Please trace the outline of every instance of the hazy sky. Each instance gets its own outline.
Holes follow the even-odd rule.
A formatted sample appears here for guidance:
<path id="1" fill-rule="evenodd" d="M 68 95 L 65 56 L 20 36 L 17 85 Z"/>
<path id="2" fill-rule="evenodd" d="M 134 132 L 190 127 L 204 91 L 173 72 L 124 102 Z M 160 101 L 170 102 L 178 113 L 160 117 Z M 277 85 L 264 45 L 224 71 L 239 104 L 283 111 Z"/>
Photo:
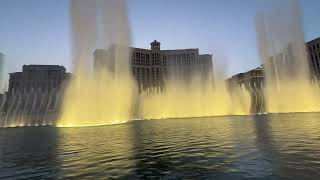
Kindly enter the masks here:
<path id="1" fill-rule="evenodd" d="M 129 17 L 132 37 L 132 46 L 143 48 L 150 48 L 150 42 L 156 39 L 162 43 L 161 49 L 188 48 L 199 48 L 201 53 L 211 53 L 226 65 L 227 74 L 230 75 L 256 67 L 260 64 L 256 46 L 255 19 L 256 12 L 269 7 L 278 0 L 185 0 L 163 0 L 159 1 L 149 0 L 128 0 Z M 69 0 L 0 0 L 0 52 L 4 53 L 10 65 L 8 71 L 20 71 L 22 64 L 60 64 L 65 66 L 70 70 L 70 61 Z M 302 0 L 301 3 L 303 14 L 305 34 L 305 40 L 308 41 L 320 36 L 320 24 L 318 21 L 320 14 L 319 8 L 320 4 L 320 0 Z"/>

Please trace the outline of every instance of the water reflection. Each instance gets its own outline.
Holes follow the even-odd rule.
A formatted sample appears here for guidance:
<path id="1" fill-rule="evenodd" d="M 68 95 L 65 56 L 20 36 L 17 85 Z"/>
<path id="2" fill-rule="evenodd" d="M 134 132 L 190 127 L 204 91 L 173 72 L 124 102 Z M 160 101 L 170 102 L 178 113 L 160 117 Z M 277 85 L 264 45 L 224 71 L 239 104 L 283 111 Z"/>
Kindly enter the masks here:
<path id="1" fill-rule="evenodd" d="M 264 177 L 268 176 L 272 177 L 276 167 L 273 167 L 274 164 L 277 164 L 278 151 L 274 145 L 274 141 L 273 139 L 269 116 L 267 115 L 256 115 L 252 117 L 253 119 L 255 138 L 255 142 L 257 150 L 256 154 L 255 155 L 256 168 L 259 173 L 257 176 Z"/>
<path id="2" fill-rule="evenodd" d="M 56 178 L 93 179 L 119 178 L 126 179 L 181 179 L 187 177 L 191 179 L 303 179 L 315 179 L 320 176 L 320 124 L 319 120 L 320 114 L 279 114 L 277 115 L 239 116 L 204 118 L 176 119 L 141 121 L 136 121 L 125 124 L 109 126 L 74 128 L 50 128 L 46 127 L 32 128 L 20 128 L 0 129 L 0 179 L 17 179 L 21 178 L 34 179 Z"/>
<path id="3" fill-rule="evenodd" d="M 28 128 L 20 128 L 0 129 L 0 167 L 1 171 L 0 175 L 0 179 L 16 179 L 23 178 L 28 179 L 35 178 L 39 179 L 50 178 L 56 178 L 60 173 L 60 169 L 61 165 L 59 161 L 57 161 L 57 151 L 56 151 L 58 135 L 57 134 L 56 129 L 49 127 L 37 128 Z"/>
<path id="4" fill-rule="evenodd" d="M 165 179 L 171 177 L 179 179 L 186 176 L 190 178 L 205 178 L 232 177 L 237 175 L 228 174 L 226 165 L 230 164 L 229 157 L 231 153 L 233 141 L 230 140 L 231 134 L 230 122 L 222 118 L 211 118 L 211 121 L 205 118 L 195 118 L 191 119 L 178 119 L 147 121 L 138 121 L 133 123 L 135 141 L 134 146 L 136 152 L 134 157 L 137 161 L 135 172 L 129 175 L 130 177 L 149 178 L 161 177 Z M 166 127 L 170 123 L 170 128 Z"/>
<path id="5" fill-rule="evenodd" d="M 98 178 L 115 177 L 119 178 L 131 172 L 134 166 L 136 160 L 133 158 L 133 151 L 132 144 L 134 141 L 132 134 L 132 128 L 130 128 L 130 123 L 125 125 L 105 126 L 97 127 L 75 128 L 63 128 L 59 129 L 62 136 L 59 140 L 58 147 L 59 159 L 62 163 L 62 168 L 64 172 L 63 177 L 70 177 L 78 179 L 87 178 Z"/>
<path id="6" fill-rule="evenodd" d="M 273 174 L 286 178 L 298 177 L 302 177 L 305 179 L 314 179 L 315 177 L 319 177 L 320 167 L 320 145 L 319 141 L 320 133 L 320 124 L 319 120 L 320 114 L 308 113 L 302 113 L 300 114 L 288 114 L 270 115 L 268 116 L 273 137 L 273 144 L 277 152 L 270 155 L 269 159 L 275 159 L 272 163 L 276 168 L 273 169 Z M 269 149 L 267 152 L 271 152 Z"/>

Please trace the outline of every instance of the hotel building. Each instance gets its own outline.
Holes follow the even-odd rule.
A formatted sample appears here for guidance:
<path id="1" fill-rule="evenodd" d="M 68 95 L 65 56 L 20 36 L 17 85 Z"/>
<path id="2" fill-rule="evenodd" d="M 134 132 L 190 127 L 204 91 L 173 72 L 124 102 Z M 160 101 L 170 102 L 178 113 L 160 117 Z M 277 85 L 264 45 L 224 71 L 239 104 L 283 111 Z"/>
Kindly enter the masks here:
<path id="1" fill-rule="evenodd" d="M 320 80 L 320 37 L 306 43 L 307 47 L 308 54 L 309 58 L 310 70 L 313 77 L 314 78 L 318 80 Z"/>
<path id="2" fill-rule="evenodd" d="M 140 90 L 145 90 L 149 88 L 155 88 L 161 91 L 165 89 L 165 82 L 172 79 L 177 80 L 176 82 L 187 82 L 198 76 L 200 80 L 213 80 L 213 69 L 212 54 L 200 54 L 198 49 L 185 49 L 165 50 L 161 50 L 161 43 L 155 40 L 150 44 L 152 49 L 130 48 L 130 57 L 129 59 L 130 69 L 137 83 Z M 115 72 L 116 66 L 113 50 L 97 49 L 94 53 L 94 71 L 96 72 L 99 68 L 103 67 L 107 68 L 111 72 Z"/>
<path id="3" fill-rule="evenodd" d="M 47 120 L 46 123 L 55 123 L 54 119 L 56 119 L 62 100 L 63 91 L 66 83 L 70 80 L 71 74 L 66 72 L 66 67 L 55 65 L 24 65 L 21 72 L 10 73 L 8 92 L 1 97 L 2 101 L 0 108 L 2 114 L 0 117 L 0 127 L 5 126 L 4 122 L 9 116 L 12 120 L 20 119 L 22 120 L 30 125 L 40 124 Z"/>
<path id="4" fill-rule="evenodd" d="M 32 91 L 49 92 L 54 89 L 59 89 L 66 80 L 70 78 L 71 73 L 66 73 L 66 68 L 62 66 L 56 65 L 23 65 L 22 72 L 18 72 L 10 73 L 9 83 L 8 94 L 19 93 L 19 92 L 28 93 Z"/>

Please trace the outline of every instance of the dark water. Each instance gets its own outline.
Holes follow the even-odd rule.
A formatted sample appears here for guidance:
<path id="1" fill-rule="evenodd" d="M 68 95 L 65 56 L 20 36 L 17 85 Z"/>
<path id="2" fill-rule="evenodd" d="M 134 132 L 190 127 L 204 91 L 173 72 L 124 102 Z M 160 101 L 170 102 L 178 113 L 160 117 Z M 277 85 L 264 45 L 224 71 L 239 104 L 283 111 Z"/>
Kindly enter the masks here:
<path id="1" fill-rule="evenodd" d="M 139 121 L 124 124 L 109 126 L 78 128 L 54 128 L 50 127 L 30 128 L 14 128 L 0 129 L 0 179 L 96 179 L 118 178 L 123 179 L 269 179 L 320 179 L 320 114 L 285 114 L 276 115 L 249 117 L 226 117 Z"/>

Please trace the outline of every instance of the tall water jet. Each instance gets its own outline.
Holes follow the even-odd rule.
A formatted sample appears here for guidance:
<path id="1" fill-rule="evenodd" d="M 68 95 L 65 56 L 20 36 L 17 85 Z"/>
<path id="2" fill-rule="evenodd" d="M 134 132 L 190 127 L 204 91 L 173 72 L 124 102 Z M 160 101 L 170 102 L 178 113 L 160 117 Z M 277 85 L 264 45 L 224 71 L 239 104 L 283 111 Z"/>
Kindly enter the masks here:
<path id="1" fill-rule="evenodd" d="M 5 57 L 4 54 L 0 53 L 0 127 L 4 126 L 4 112 L 6 97 L 5 93 L 4 95 L 5 90 L 4 86 L 5 82 L 5 78 L 4 78 L 5 76 L 4 69 L 5 71 L 4 62 Z"/>
<path id="2" fill-rule="evenodd" d="M 302 112 L 319 111 L 320 107 L 318 101 L 319 95 L 318 88 L 311 84 L 308 60 L 304 39 L 303 26 L 299 8 L 299 0 L 295 0 L 293 1 L 285 1 L 285 6 L 281 6 L 267 13 L 260 13 L 257 15 L 256 22 L 257 38 L 260 56 L 263 66 L 265 77 L 265 94 L 267 111 L 272 112 Z"/>
<path id="3" fill-rule="evenodd" d="M 131 78 L 129 68 L 129 31 L 126 4 L 126 0 L 110 0 L 106 1 L 102 0 L 71 0 L 71 21 L 73 53 L 73 70 L 75 75 L 69 84 L 64 95 L 62 113 L 58 122 L 58 126 L 84 126 L 120 123 L 128 121 L 131 117 L 132 98 L 134 91 L 134 84 Z M 107 49 L 112 49 L 112 58 L 103 60 L 99 66 L 98 71 L 92 72 L 92 57 L 93 51 L 98 48 Z"/>
<path id="4" fill-rule="evenodd" d="M 160 43 L 156 41 L 151 43 L 151 49 L 147 76 L 153 73 L 151 83 L 147 83 L 148 88 L 139 85 L 139 94 L 136 87 L 136 82 L 132 78 L 129 45 L 129 31 L 125 0 L 113 0 L 109 1 L 97 0 L 90 1 L 82 0 L 72 0 L 71 5 L 71 16 L 73 44 L 74 76 L 64 94 L 62 113 L 59 119 L 58 126 L 86 126 L 110 124 L 125 122 L 131 119 L 175 118 L 225 115 L 236 114 L 248 114 L 250 107 L 250 95 L 238 87 L 234 87 L 232 96 L 227 90 L 222 73 L 217 73 L 213 77 L 213 72 L 209 73 L 200 68 L 207 64 L 196 64 L 195 72 L 188 78 L 179 70 L 180 66 L 167 74 L 162 66 L 165 59 L 160 50 Z M 179 57 L 180 61 L 185 60 L 199 61 L 211 55 L 198 55 L 199 57 L 192 59 L 183 59 Z M 92 72 L 92 54 L 97 58 L 94 62 L 94 71 Z"/>
<path id="5" fill-rule="evenodd" d="M 239 115 L 245 115 L 249 114 L 250 105 L 251 101 L 249 93 L 246 91 L 241 91 L 241 87 L 232 87 L 231 92 L 227 89 L 224 78 L 224 73 L 216 71 L 214 76 L 212 72 L 206 75 L 200 75 L 204 71 L 199 70 L 191 78 L 187 80 L 178 77 L 170 76 L 165 80 L 165 92 L 163 93 L 144 92 L 141 96 L 140 105 L 142 115 L 141 116 L 148 119 L 173 118 L 199 117 L 210 116 Z"/>

